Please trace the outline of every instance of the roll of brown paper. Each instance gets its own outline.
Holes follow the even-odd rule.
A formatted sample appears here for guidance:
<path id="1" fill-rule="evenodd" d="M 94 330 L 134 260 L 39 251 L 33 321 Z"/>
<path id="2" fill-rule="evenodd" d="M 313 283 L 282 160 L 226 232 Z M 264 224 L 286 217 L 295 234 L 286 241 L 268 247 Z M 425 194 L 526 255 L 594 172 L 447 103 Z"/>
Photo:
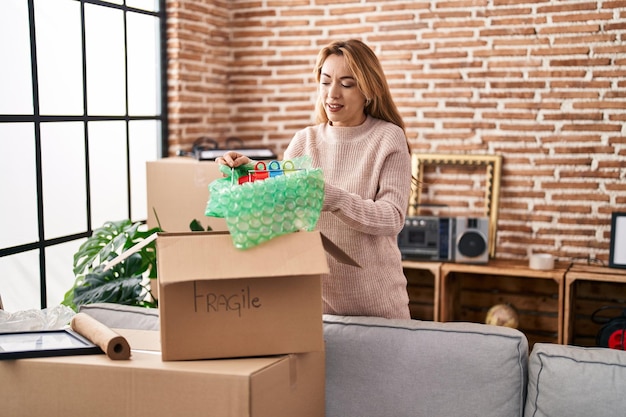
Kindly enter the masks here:
<path id="1" fill-rule="evenodd" d="M 118 334 L 102 323 L 90 316 L 84 313 L 77 313 L 72 319 L 71 324 L 71 328 L 78 333 L 100 347 L 109 358 L 115 360 L 126 360 L 130 358 L 131 352 L 130 346 L 127 340 L 122 336 Z"/>

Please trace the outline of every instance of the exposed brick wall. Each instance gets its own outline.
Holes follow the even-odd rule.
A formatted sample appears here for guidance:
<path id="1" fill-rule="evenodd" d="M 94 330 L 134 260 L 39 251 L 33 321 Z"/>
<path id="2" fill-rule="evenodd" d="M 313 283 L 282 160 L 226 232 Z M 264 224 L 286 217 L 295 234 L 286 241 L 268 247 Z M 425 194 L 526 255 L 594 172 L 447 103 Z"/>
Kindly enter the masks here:
<path id="1" fill-rule="evenodd" d="M 169 123 L 169 142 L 172 152 L 190 147 L 192 142 L 202 136 L 214 136 L 213 126 L 226 126 L 230 125 L 229 92 L 229 73 L 233 58 L 229 47 L 230 31 L 230 15 L 227 2 L 213 1 L 168 1 L 167 6 L 168 101 Z"/>
<path id="2" fill-rule="evenodd" d="M 497 257 L 525 257 L 528 249 L 551 252 L 566 261 L 593 256 L 604 261 L 608 260 L 610 212 L 626 208 L 626 0 L 600 1 L 570 0 L 450 0 L 446 1 L 378 0 L 213 1 L 183 0 L 168 2 L 170 153 L 189 145 L 199 136 L 208 135 L 219 139 L 233 134 L 246 140 L 248 144 L 270 146 L 281 152 L 296 130 L 311 124 L 316 87 L 311 72 L 318 48 L 332 40 L 359 37 L 371 46 L 382 60 L 395 99 L 402 112 L 413 149 L 418 152 L 500 154 L 504 159 L 498 228 Z M 454 184 L 438 184 L 451 190 Z"/>

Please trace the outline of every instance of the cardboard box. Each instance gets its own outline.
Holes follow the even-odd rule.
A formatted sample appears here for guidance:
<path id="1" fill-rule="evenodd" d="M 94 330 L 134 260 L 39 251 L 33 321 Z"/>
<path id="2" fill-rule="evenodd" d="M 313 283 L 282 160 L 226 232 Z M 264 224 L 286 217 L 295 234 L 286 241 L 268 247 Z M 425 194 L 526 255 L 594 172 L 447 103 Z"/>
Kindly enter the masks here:
<path id="1" fill-rule="evenodd" d="M 163 362 L 157 352 L 133 352 L 130 360 L 114 361 L 104 355 L 74 356 L 0 361 L 0 415 L 15 417 L 45 416 L 50 417 L 84 416 L 95 417 L 170 417 L 174 416 L 197 417 L 324 417 L 324 352 L 316 352 L 268 357 L 221 360 Z"/>
<path id="2" fill-rule="evenodd" d="M 199 161 L 193 158 L 185 157 L 171 157 L 147 162 L 146 166 L 147 188 L 147 224 L 150 228 L 157 227 L 160 223 L 162 230 L 169 232 L 190 232 L 190 222 L 197 219 L 205 228 L 209 226 L 216 231 L 226 231 L 227 227 L 224 219 L 204 216 L 209 197 L 208 185 L 214 180 L 222 177 L 218 164 L 212 161 Z"/>
<path id="3" fill-rule="evenodd" d="M 177 234 L 158 234 L 156 246 L 158 267 L 159 301 L 162 359 L 167 360 L 226 358 L 320 351 L 324 349 L 322 319 L 321 275 L 329 272 L 321 234 L 316 231 L 293 233 L 275 238 L 258 246 L 245 250 L 235 249 L 230 234 L 196 232 Z"/>

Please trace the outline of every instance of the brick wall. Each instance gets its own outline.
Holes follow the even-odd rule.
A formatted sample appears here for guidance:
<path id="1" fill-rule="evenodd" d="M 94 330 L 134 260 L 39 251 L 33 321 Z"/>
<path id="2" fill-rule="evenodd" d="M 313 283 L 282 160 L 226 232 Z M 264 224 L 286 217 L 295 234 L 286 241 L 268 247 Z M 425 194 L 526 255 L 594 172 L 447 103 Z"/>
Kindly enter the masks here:
<path id="1" fill-rule="evenodd" d="M 170 153 L 187 147 L 202 134 L 221 139 L 233 134 L 252 145 L 270 146 L 280 153 L 296 130 L 311 124 L 316 86 L 311 72 L 318 49 L 331 40 L 359 37 L 371 46 L 381 59 L 396 101 L 404 117 L 413 150 L 420 152 L 484 154 L 502 154 L 503 164 L 497 246 L 497 257 L 524 258 L 528 249 L 551 252 L 563 260 L 584 261 L 590 256 L 606 262 L 608 257 L 611 212 L 626 209 L 626 0 L 600 1 L 570 0 L 431 0 L 304 0 L 284 1 L 168 0 Z M 464 204 L 463 192 L 454 191 L 454 180 L 431 185 L 459 194 L 458 204 Z"/>
<path id="2" fill-rule="evenodd" d="M 202 136 L 214 136 L 213 126 L 228 126 L 230 117 L 229 74 L 234 59 L 229 44 L 231 27 L 230 14 L 226 3 L 215 1 L 168 1 L 167 6 L 168 102 L 169 122 L 170 126 L 169 137 L 170 148 L 175 153 L 178 148 L 189 148 L 192 142 Z"/>

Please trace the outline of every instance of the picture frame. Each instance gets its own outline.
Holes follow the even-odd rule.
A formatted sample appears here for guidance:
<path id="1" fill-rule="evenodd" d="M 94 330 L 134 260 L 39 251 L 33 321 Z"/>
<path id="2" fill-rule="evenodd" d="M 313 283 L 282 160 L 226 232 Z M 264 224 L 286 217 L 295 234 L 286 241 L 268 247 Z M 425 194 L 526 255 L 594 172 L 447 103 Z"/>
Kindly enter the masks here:
<path id="1" fill-rule="evenodd" d="M 474 154 L 458 154 L 422 153 L 412 152 L 412 173 L 418 182 L 412 184 L 407 215 L 412 216 L 418 215 L 419 208 L 426 200 L 434 206 L 438 205 L 445 206 L 445 201 L 434 199 L 429 200 L 425 188 L 437 188 L 426 177 L 426 168 L 431 167 L 439 170 L 448 167 L 460 173 L 479 176 L 483 185 L 471 184 L 468 188 L 468 192 L 475 192 L 477 187 L 478 195 L 482 194 L 482 198 L 478 198 L 482 204 L 480 211 L 483 216 L 488 218 L 489 226 L 489 237 L 488 250 L 490 258 L 494 258 L 496 254 L 497 228 L 502 164 L 502 155 Z M 456 208 L 458 214 L 465 213 L 465 208 Z"/>
<path id="2" fill-rule="evenodd" d="M 101 348 L 79 334 L 68 328 L 68 329 L 0 333 L 0 360 L 45 357 L 79 355 L 103 354 Z"/>
<path id="3" fill-rule="evenodd" d="M 609 267 L 626 269 L 626 212 L 613 212 L 611 218 L 609 262 Z"/>

